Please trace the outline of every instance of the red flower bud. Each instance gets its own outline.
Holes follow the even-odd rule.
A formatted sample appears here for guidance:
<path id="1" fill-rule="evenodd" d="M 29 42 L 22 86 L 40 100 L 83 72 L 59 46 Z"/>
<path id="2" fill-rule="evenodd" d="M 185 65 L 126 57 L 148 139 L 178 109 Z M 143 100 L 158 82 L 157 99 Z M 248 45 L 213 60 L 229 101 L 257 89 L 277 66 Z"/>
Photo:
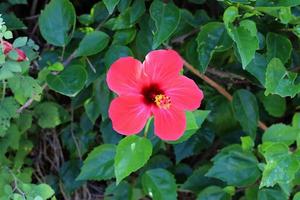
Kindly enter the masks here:
<path id="1" fill-rule="evenodd" d="M 2 41 L 3 46 L 3 50 L 4 54 L 8 54 L 13 48 L 12 44 L 6 41 Z"/>

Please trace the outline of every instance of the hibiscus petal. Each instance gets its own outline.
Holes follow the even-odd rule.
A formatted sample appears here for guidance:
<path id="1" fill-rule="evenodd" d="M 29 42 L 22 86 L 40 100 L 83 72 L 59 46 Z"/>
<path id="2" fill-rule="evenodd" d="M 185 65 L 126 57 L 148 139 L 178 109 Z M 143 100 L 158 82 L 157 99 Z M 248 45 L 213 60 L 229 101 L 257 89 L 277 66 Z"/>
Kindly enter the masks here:
<path id="1" fill-rule="evenodd" d="M 177 52 L 173 50 L 156 50 L 149 53 L 148 53 L 145 60 L 143 64 L 144 66 L 145 73 L 149 76 L 152 82 L 160 82 L 166 80 L 175 75 L 178 75 L 183 66 L 183 60 Z"/>
<path id="2" fill-rule="evenodd" d="M 110 68 L 107 74 L 107 83 L 110 89 L 119 95 L 135 95 L 139 93 L 141 89 L 141 85 L 139 82 L 145 78 L 141 78 L 143 75 L 143 67 L 141 62 L 131 57 L 122 57 L 113 63 Z"/>
<path id="3" fill-rule="evenodd" d="M 142 96 L 122 96 L 115 98 L 111 103 L 109 109 L 109 116 L 112 121 L 113 129 L 121 134 L 126 135 L 130 135 L 138 133 L 142 130 L 151 114 L 151 112 L 150 107 L 144 104 Z"/>
<path id="4" fill-rule="evenodd" d="M 204 96 L 202 91 L 199 88 L 194 81 L 184 76 L 178 76 L 175 78 L 169 79 L 169 81 L 163 83 L 163 88 L 162 88 L 165 92 L 166 95 L 170 97 L 171 101 L 171 105 L 173 105 L 178 108 L 183 110 L 187 110 L 191 111 L 196 109 L 200 107 L 201 103 L 202 100 Z"/>
<path id="5" fill-rule="evenodd" d="M 185 130 L 186 126 L 186 119 L 184 111 L 178 109 L 173 106 L 172 105 L 169 109 L 165 109 L 153 108 L 154 120 L 154 131 L 157 136 L 163 140 L 173 141 L 179 139 L 183 134 Z"/>

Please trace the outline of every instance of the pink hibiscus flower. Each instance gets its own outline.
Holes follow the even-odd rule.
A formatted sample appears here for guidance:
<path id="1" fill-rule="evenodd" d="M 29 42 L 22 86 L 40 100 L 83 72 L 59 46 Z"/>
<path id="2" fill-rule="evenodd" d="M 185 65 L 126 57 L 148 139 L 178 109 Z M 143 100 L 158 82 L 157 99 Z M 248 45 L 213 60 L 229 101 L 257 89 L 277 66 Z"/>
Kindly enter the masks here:
<path id="1" fill-rule="evenodd" d="M 185 111 L 193 111 L 199 107 L 203 98 L 203 93 L 198 87 L 193 80 L 179 74 L 183 66 L 183 61 L 176 51 L 170 50 L 156 50 L 150 52 L 143 63 L 131 57 L 123 57 L 114 62 L 111 66 L 107 74 L 107 84 L 111 90 L 119 95 L 111 103 L 109 109 L 109 116 L 112 121 L 113 129 L 124 135 L 130 135 L 139 133 L 143 128 L 150 117 L 154 115 L 154 131 L 157 136 L 164 140 L 178 140 L 183 134 L 186 127 L 186 122 Z"/>
<path id="2" fill-rule="evenodd" d="M 12 45 L 12 44 L 6 41 L 2 41 L 3 43 L 3 53 L 6 55 L 12 50 L 14 49 L 17 53 L 18 55 L 17 61 L 20 62 L 26 60 L 27 60 L 27 58 L 24 52 L 21 50 L 17 48 L 15 50 Z"/>

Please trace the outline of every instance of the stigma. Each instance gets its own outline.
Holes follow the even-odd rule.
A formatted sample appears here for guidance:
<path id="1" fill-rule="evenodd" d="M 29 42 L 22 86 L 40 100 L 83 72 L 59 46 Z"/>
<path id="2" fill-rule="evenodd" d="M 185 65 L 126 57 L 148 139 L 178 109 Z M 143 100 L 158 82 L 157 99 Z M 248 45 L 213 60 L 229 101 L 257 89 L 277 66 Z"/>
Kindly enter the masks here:
<path id="1" fill-rule="evenodd" d="M 171 102 L 170 97 L 167 96 L 162 94 L 157 95 L 155 96 L 155 100 L 154 101 L 156 105 L 160 108 L 165 109 L 169 109 L 171 105 Z"/>

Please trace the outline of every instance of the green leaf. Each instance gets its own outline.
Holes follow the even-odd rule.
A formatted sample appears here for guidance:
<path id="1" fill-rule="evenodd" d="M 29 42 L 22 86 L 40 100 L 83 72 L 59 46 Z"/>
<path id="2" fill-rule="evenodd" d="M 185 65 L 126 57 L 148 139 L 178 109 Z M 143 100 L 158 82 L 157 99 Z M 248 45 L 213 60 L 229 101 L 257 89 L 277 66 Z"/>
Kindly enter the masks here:
<path id="1" fill-rule="evenodd" d="M 260 188 L 265 187 L 271 187 L 278 183 L 279 184 L 286 184 L 291 183 L 295 177 L 296 172 L 299 170 L 300 166 L 298 159 L 294 154 L 289 151 L 289 147 L 283 143 L 279 143 L 265 142 L 260 146 L 259 150 L 264 156 L 266 160 L 266 165 L 264 166 L 262 179 L 260 184 Z"/>
<path id="2" fill-rule="evenodd" d="M 197 197 L 197 200 L 229 200 L 231 199 L 230 194 L 226 193 L 223 189 L 217 186 L 210 186 L 201 191 Z"/>
<path id="3" fill-rule="evenodd" d="M 159 169 L 154 169 L 146 171 L 142 176 L 142 181 L 143 189 L 147 195 L 156 200 L 169 200 L 177 199 L 176 186 L 176 181 L 174 177 L 171 173 L 166 170 L 158 168 Z"/>
<path id="4" fill-rule="evenodd" d="M 94 31 L 90 33 L 87 33 L 79 44 L 78 48 L 76 51 L 76 56 L 90 56 L 96 54 L 100 52 L 108 45 L 109 41 L 109 37 L 106 33 L 99 31 Z"/>
<path id="5" fill-rule="evenodd" d="M 16 101 L 11 97 L 6 97 L 8 98 L 4 98 L 1 102 L 0 100 L 0 136 L 4 136 L 5 135 L 5 131 L 9 128 L 11 119 L 17 117 L 17 110 L 19 107 Z"/>
<path id="6" fill-rule="evenodd" d="M 111 144 L 104 144 L 95 148 L 91 151 L 86 159 L 82 168 L 81 167 L 81 172 L 77 178 L 77 180 L 98 180 L 96 181 L 106 180 L 114 177 L 114 166 L 113 168 L 115 154 L 116 152 L 116 146 Z"/>
<path id="7" fill-rule="evenodd" d="M 162 43 L 169 39 L 172 34 L 176 29 L 180 21 L 181 15 L 180 11 L 175 5 L 170 3 L 166 4 L 158 0 L 155 0 L 151 5 L 150 9 L 150 13 L 151 17 L 155 22 L 156 30 L 154 34 L 153 42 L 152 47 L 154 49 L 158 48 Z"/>
<path id="8" fill-rule="evenodd" d="M 259 92 L 259 98 L 263 104 L 266 110 L 271 116 L 275 117 L 279 117 L 283 116 L 286 110 L 286 99 L 281 97 L 277 95 L 271 95 L 265 96 L 262 91 L 260 94 Z"/>
<path id="9" fill-rule="evenodd" d="M 274 94 L 276 94 L 282 97 L 290 96 L 293 97 L 300 91 L 300 84 L 294 84 L 297 75 L 296 73 L 288 72 L 284 66 L 281 60 L 277 58 L 273 58 L 270 62 L 267 67 L 266 75 L 265 88 L 266 86 L 265 95 Z"/>
<path id="10" fill-rule="evenodd" d="M 212 159 L 213 163 L 213 167 L 209 170 L 206 176 L 217 178 L 225 182 L 229 185 L 238 186 L 247 186 L 255 183 L 260 176 L 260 172 L 258 166 L 258 162 L 256 158 L 252 152 L 243 150 L 240 145 L 232 145 L 224 148 Z"/>
<path id="11" fill-rule="evenodd" d="M 239 15 L 238 14 L 238 8 L 232 6 L 228 8 L 225 11 L 223 18 L 226 28 L 228 33 L 235 43 L 237 47 L 239 54 L 241 58 L 243 68 L 245 69 L 245 68 L 253 59 L 255 57 L 255 53 L 258 48 L 259 50 L 259 41 L 255 22 L 254 22 L 250 20 L 243 20 L 239 22 L 239 26 L 235 26 L 233 22 L 234 22 Z"/>
<path id="12" fill-rule="evenodd" d="M 133 41 L 135 39 L 136 33 L 136 29 L 134 28 L 130 28 L 132 29 L 127 29 L 121 30 L 116 32 L 113 37 L 113 41 L 112 44 L 126 45 Z"/>
<path id="13" fill-rule="evenodd" d="M 239 121 L 244 131 L 248 134 L 254 139 L 255 137 L 256 132 L 259 118 L 258 107 L 257 103 L 256 98 L 252 93 L 246 90 L 242 89 L 237 91 L 236 91 L 233 96 L 232 104 L 235 118 Z"/>
<path id="14" fill-rule="evenodd" d="M 115 174 L 117 181 L 117 185 L 122 180 L 133 172 L 144 166 L 150 157 L 152 153 L 152 145 L 150 141 L 148 139 L 136 136 L 137 135 L 131 135 L 133 136 L 128 136 L 121 140 L 117 146 L 114 166 L 115 168 Z"/>
<path id="15" fill-rule="evenodd" d="M 294 195 L 293 200 L 300 200 L 300 192 L 298 192 Z"/>
<path id="16" fill-rule="evenodd" d="M 24 104 L 28 98 L 31 98 L 37 101 L 39 101 L 41 97 L 42 92 L 42 88 L 41 87 L 36 80 L 29 76 L 24 76 L 18 75 L 8 79 L 8 84 L 14 95 L 16 99 L 20 104 Z"/>
<path id="17" fill-rule="evenodd" d="M 280 7 L 284 6 L 289 7 L 300 5 L 300 0 L 278 0 L 274 1 L 264 0 L 257 0 L 256 3 L 256 7 Z"/>
<path id="18" fill-rule="evenodd" d="M 45 184 L 41 184 L 37 185 L 33 184 L 21 184 L 21 189 L 26 195 L 28 199 L 36 199 L 39 195 L 40 199 L 47 199 L 53 196 L 55 192 L 54 191 L 49 185 Z"/>
<path id="19" fill-rule="evenodd" d="M 251 151 L 255 145 L 253 139 L 249 136 L 243 136 L 245 137 L 241 137 L 242 149 L 245 151 Z"/>
<path id="20" fill-rule="evenodd" d="M 43 128 L 53 128 L 67 121 L 68 121 L 69 116 L 67 112 L 65 111 L 63 107 L 55 103 L 51 102 L 45 102 L 38 104 L 34 109 L 34 115 L 38 121 L 39 126 L 40 126 Z"/>
<path id="21" fill-rule="evenodd" d="M 209 115 L 210 111 L 201 110 L 197 110 L 193 112 L 186 112 L 186 120 L 187 122 L 185 131 L 182 137 L 180 138 L 176 141 L 170 141 L 167 143 L 174 144 L 178 144 L 183 142 L 187 140 L 197 132 L 197 131 L 201 126 L 204 121 L 207 117 Z"/>
<path id="22" fill-rule="evenodd" d="M 265 85 L 265 79 L 266 74 L 267 62 L 266 58 L 262 55 L 258 53 L 256 53 L 254 59 L 246 66 L 245 70 L 247 71 L 251 74 L 263 85 Z"/>
<path id="23" fill-rule="evenodd" d="M 113 182 L 109 185 L 108 186 L 105 190 L 105 196 L 104 200 L 135 200 L 133 197 L 133 187 L 128 182 L 124 181 L 123 181 L 119 184 L 117 186 L 115 182 Z"/>
<path id="24" fill-rule="evenodd" d="M 300 132 L 300 128 L 298 127 L 294 127 L 283 124 L 275 124 L 273 125 L 267 129 L 263 135 L 262 140 L 264 142 L 279 142 L 287 144 L 285 145 L 289 145 L 293 144 L 300 135 L 299 132 Z"/>
<path id="25" fill-rule="evenodd" d="M 15 39 L 13 43 L 13 47 L 16 48 L 22 47 L 25 46 L 28 40 L 28 37 L 19 37 Z"/>
<path id="26" fill-rule="evenodd" d="M 127 46 L 113 45 L 106 51 L 104 58 L 104 60 L 106 67 L 110 67 L 111 64 L 115 61 L 121 57 L 132 56 L 133 54 L 131 50 Z"/>
<path id="27" fill-rule="evenodd" d="M 205 175 L 208 171 L 210 167 L 209 165 L 205 165 L 193 171 L 192 175 L 188 177 L 188 179 L 182 184 L 181 188 L 183 189 L 190 190 L 196 193 L 198 193 L 206 187 L 210 186 L 211 185 L 221 184 L 222 182 L 217 179 L 205 176 Z"/>
<path id="28" fill-rule="evenodd" d="M 197 37 L 197 42 L 198 46 L 197 50 L 198 54 L 198 58 L 200 70 L 201 72 L 205 72 L 208 65 L 215 51 L 219 48 L 220 48 L 224 47 L 223 40 L 223 39 L 227 34 L 225 27 L 223 23 L 215 22 L 211 22 L 201 27 L 201 31 L 199 33 Z"/>
<path id="29" fill-rule="evenodd" d="M 132 5 L 132 9 L 130 15 L 130 22 L 133 23 L 135 22 L 145 13 L 146 9 L 145 4 L 145 0 L 135 0 Z"/>
<path id="30" fill-rule="evenodd" d="M 292 49 L 292 45 L 289 39 L 288 38 L 278 34 L 269 32 L 267 35 L 266 41 L 267 47 L 267 60 L 269 61 L 275 57 L 281 59 L 282 63 L 285 64 L 289 59 L 291 55 Z"/>
<path id="31" fill-rule="evenodd" d="M 15 61 L 6 61 L 0 70 L 0 80 L 8 79 L 14 76 L 14 73 L 21 72 L 22 72 L 22 69 L 20 63 L 19 63 Z"/>
<path id="32" fill-rule="evenodd" d="M 119 2 L 121 0 L 103 0 L 103 2 L 109 12 L 109 14 L 112 14 L 115 8 Z"/>
<path id="33" fill-rule="evenodd" d="M 75 10 L 72 4 L 69 0 L 51 0 L 49 4 L 47 4 L 45 8 L 41 13 L 39 19 L 39 26 L 41 33 L 43 37 L 47 42 L 56 46 L 66 46 L 71 39 L 73 33 L 69 34 L 71 28 L 75 29 L 76 15 Z"/>
<path id="34" fill-rule="evenodd" d="M 87 73 L 84 67 L 80 65 L 71 65 L 66 68 L 59 74 L 58 75 L 48 74 L 46 80 L 49 87 L 50 88 L 55 91 L 67 96 L 73 97 L 77 95 L 83 88 L 87 79 Z"/>
<path id="35" fill-rule="evenodd" d="M 265 188 L 258 191 L 258 200 L 287 200 L 288 198 L 283 192 L 277 189 L 267 188 Z"/>

